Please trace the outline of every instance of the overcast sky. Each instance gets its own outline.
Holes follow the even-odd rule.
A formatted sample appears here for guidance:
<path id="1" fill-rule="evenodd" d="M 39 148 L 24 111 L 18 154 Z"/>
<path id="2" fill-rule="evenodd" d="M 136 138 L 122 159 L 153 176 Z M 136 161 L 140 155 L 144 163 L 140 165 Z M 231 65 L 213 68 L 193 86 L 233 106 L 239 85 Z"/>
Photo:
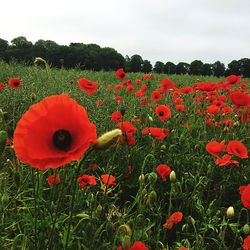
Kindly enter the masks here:
<path id="1" fill-rule="evenodd" d="M 102 47 L 112 47 L 124 56 L 138 54 L 144 59 L 149 60 L 153 65 L 157 61 L 165 62 L 170 61 L 175 63 L 184 62 L 190 63 L 194 60 L 200 60 L 204 63 L 213 63 L 219 60 L 227 65 L 233 60 L 238 60 L 242 58 L 250 58 L 250 0 L 127 0 L 59 0 L 3 0 L 1 6 L 0 38 L 10 41 L 19 36 L 24 36 L 34 44 L 39 39 L 54 41 L 60 45 L 68 45 L 72 42 L 89 43 L 95 43 Z"/>

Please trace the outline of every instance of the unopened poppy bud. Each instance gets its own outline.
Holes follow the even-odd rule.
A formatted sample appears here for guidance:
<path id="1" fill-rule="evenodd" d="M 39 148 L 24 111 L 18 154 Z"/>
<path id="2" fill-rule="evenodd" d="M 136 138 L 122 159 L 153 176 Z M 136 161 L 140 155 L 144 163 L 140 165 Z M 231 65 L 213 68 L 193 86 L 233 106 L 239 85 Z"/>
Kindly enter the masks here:
<path id="1" fill-rule="evenodd" d="M 175 171 L 171 171 L 170 176 L 170 180 L 173 184 L 174 181 L 175 183 L 176 177 Z"/>
<path id="2" fill-rule="evenodd" d="M 151 191 L 149 195 L 149 201 L 152 206 L 153 206 L 157 199 L 157 193 L 155 191 Z"/>
<path id="3" fill-rule="evenodd" d="M 152 121 L 153 121 L 153 118 L 150 116 L 148 116 L 149 120 Z"/>
<path id="4" fill-rule="evenodd" d="M 227 217 L 228 218 L 232 218 L 234 215 L 234 209 L 231 205 L 230 208 L 229 206 L 226 213 Z"/>
<path id="5" fill-rule="evenodd" d="M 35 93 L 31 93 L 30 97 L 32 102 L 34 102 L 36 99 L 36 94 Z"/>
<path id="6" fill-rule="evenodd" d="M 193 225 L 195 225 L 195 220 L 192 216 L 188 216 L 188 222 Z"/>
<path id="7" fill-rule="evenodd" d="M 36 57 L 34 61 L 35 64 L 40 63 L 44 63 L 45 65 L 46 61 L 40 57 Z"/>
<path id="8" fill-rule="evenodd" d="M 139 176 L 139 182 L 143 182 L 145 177 L 144 174 L 143 174 Z"/>
<path id="9" fill-rule="evenodd" d="M 99 204 L 96 209 L 96 212 L 98 216 L 100 216 L 102 212 L 102 208 L 103 209 L 101 205 Z"/>
<path id="10" fill-rule="evenodd" d="M 80 213 L 82 214 L 77 214 L 76 216 L 81 218 L 88 219 L 89 219 L 89 215 L 84 213 Z"/>
<path id="11" fill-rule="evenodd" d="M 97 143 L 93 146 L 97 149 L 100 150 L 104 150 L 108 148 L 110 146 L 122 135 L 122 131 L 119 129 L 115 129 L 113 130 L 108 132 L 104 134 L 98 138 L 97 139 Z"/>
<path id="12" fill-rule="evenodd" d="M 131 240 L 130 236 L 126 235 L 123 237 L 122 244 L 122 249 L 127 250 L 130 248 L 131 244 Z"/>
<path id="13" fill-rule="evenodd" d="M 161 150 L 165 150 L 166 148 L 165 144 L 164 146 L 163 144 L 161 147 Z"/>
<path id="14" fill-rule="evenodd" d="M 148 177 L 149 182 L 152 186 L 153 185 L 156 183 L 157 179 L 157 174 L 155 172 L 151 172 Z"/>
<path id="15" fill-rule="evenodd" d="M 144 188 L 142 191 L 142 197 L 145 198 L 147 197 L 147 190 Z"/>
<path id="16" fill-rule="evenodd" d="M 7 193 L 4 193 L 1 198 L 1 202 L 4 206 L 8 204 L 9 200 L 9 197 Z"/>
<path id="17" fill-rule="evenodd" d="M 120 226 L 121 231 L 126 235 L 130 236 L 131 234 L 131 230 L 129 226 L 125 224 L 124 224 Z"/>
<path id="18" fill-rule="evenodd" d="M 244 234 L 248 235 L 250 231 L 250 228 L 248 224 L 245 224 L 242 229 L 244 233 Z"/>
<path id="19" fill-rule="evenodd" d="M 0 132 L 0 156 L 1 156 L 4 150 L 6 145 L 7 139 L 8 136 L 6 131 L 2 130 Z"/>

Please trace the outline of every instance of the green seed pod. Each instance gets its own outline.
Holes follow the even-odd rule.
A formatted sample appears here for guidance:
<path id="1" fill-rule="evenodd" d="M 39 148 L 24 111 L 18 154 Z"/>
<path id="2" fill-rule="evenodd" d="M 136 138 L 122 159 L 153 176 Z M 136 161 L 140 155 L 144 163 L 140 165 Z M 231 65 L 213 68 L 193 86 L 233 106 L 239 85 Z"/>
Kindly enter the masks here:
<path id="1" fill-rule="evenodd" d="M 7 139 L 8 136 L 6 131 L 2 130 L 1 132 L 0 130 L 0 156 L 1 156 L 4 150 L 6 145 Z"/>
<path id="2" fill-rule="evenodd" d="M 97 207 L 96 212 L 97 216 L 100 216 L 102 212 L 103 209 L 101 205 L 99 204 Z"/>
<path id="3" fill-rule="evenodd" d="M 250 228 L 248 224 L 245 224 L 242 229 L 244 233 L 244 234 L 248 235 L 250 232 Z"/>

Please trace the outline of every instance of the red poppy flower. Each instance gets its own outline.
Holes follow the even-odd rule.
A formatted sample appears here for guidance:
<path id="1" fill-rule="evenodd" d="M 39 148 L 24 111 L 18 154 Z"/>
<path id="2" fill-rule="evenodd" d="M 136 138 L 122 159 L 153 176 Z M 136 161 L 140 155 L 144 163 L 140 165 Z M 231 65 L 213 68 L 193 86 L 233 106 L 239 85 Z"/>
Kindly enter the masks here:
<path id="1" fill-rule="evenodd" d="M 2 83 L 0 83 L 0 89 L 4 89 L 5 87 L 6 86 Z"/>
<path id="2" fill-rule="evenodd" d="M 148 99 L 146 97 L 142 97 L 140 101 L 140 104 L 144 106 L 145 105 L 148 103 Z"/>
<path id="3" fill-rule="evenodd" d="M 135 82 L 138 87 L 140 86 L 141 82 L 138 78 Z"/>
<path id="4" fill-rule="evenodd" d="M 177 98 L 173 99 L 173 102 L 176 104 L 180 104 L 184 103 L 184 100 L 180 98 Z"/>
<path id="5" fill-rule="evenodd" d="M 177 105 L 175 106 L 177 110 L 181 111 L 185 111 L 186 112 L 187 111 L 184 106 L 185 105 Z"/>
<path id="6" fill-rule="evenodd" d="M 230 107 L 222 107 L 221 112 L 221 114 L 231 114 L 233 111 L 234 110 Z"/>
<path id="7" fill-rule="evenodd" d="M 225 141 L 224 139 L 221 143 L 215 142 L 217 141 L 212 141 L 207 144 L 206 147 L 207 152 L 215 156 L 215 157 L 219 157 L 219 153 L 226 147 L 224 145 Z"/>
<path id="8" fill-rule="evenodd" d="M 99 100 L 96 101 L 96 105 L 98 108 L 101 104 L 102 106 L 103 101 Z"/>
<path id="9" fill-rule="evenodd" d="M 124 176 L 126 178 L 128 178 L 130 176 L 134 169 L 134 166 L 128 166 L 128 168 Z"/>
<path id="10" fill-rule="evenodd" d="M 93 171 L 99 168 L 99 166 L 97 164 L 93 163 L 91 164 L 89 164 L 89 170 L 92 170 Z"/>
<path id="11" fill-rule="evenodd" d="M 168 227 L 166 228 L 171 229 L 173 227 L 173 223 L 175 223 L 176 224 L 182 220 L 183 214 L 180 212 L 176 212 L 174 213 L 170 216 L 169 221 L 166 217 L 166 223 L 162 225 L 164 226 L 162 227 Z"/>
<path id="12" fill-rule="evenodd" d="M 250 248 L 250 235 L 249 235 L 244 239 L 243 248 L 245 250 L 249 250 Z"/>
<path id="13" fill-rule="evenodd" d="M 148 74 L 144 74 L 143 79 L 145 82 L 148 78 Z"/>
<path id="14" fill-rule="evenodd" d="M 29 163 L 33 167 L 43 170 L 47 168 L 56 168 L 66 164 L 74 160 L 79 160 L 84 153 L 89 147 L 91 143 L 97 143 L 96 126 L 90 122 L 86 110 L 73 99 L 69 98 L 67 94 L 62 94 L 44 98 L 41 103 L 32 105 L 29 110 L 25 113 L 17 124 L 17 126 L 14 132 L 14 137 L 13 141 L 15 153 L 20 160 L 25 163 Z"/>
<path id="15" fill-rule="evenodd" d="M 168 89 L 174 89 L 175 88 L 174 85 L 169 79 L 165 78 L 161 81 L 160 85 L 163 89 L 167 90 Z"/>
<path id="16" fill-rule="evenodd" d="M 88 184 L 92 186 L 97 184 L 96 183 L 95 176 L 89 176 L 85 174 L 84 175 L 78 178 L 78 182 L 80 183 L 82 189 L 85 190 L 87 185 Z"/>
<path id="17" fill-rule="evenodd" d="M 80 88 L 88 94 L 91 94 L 96 93 L 97 88 L 98 84 L 99 83 L 93 82 L 91 82 L 91 81 L 84 78 L 82 78 L 78 80 L 78 84 Z"/>
<path id="18" fill-rule="evenodd" d="M 121 102 L 122 101 L 122 97 L 118 96 L 116 97 L 115 98 L 116 103 L 117 102 Z"/>
<path id="19" fill-rule="evenodd" d="M 142 242 L 136 241 L 138 242 L 134 242 L 134 244 L 129 248 L 126 250 L 148 250 L 149 248 L 145 246 Z M 122 247 L 123 246 L 120 246 L 116 249 L 119 250 L 123 250 Z"/>
<path id="20" fill-rule="evenodd" d="M 111 175 L 107 174 L 103 175 L 101 175 L 102 180 L 105 185 L 116 185 L 115 181 L 115 177 Z"/>
<path id="21" fill-rule="evenodd" d="M 153 91 L 151 94 L 151 99 L 154 101 L 158 101 L 162 99 L 162 96 L 160 92 L 158 91 Z"/>
<path id="22" fill-rule="evenodd" d="M 230 141 L 227 146 L 227 152 L 230 154 L 232 154 L 241 158 L 248 158 L 248 152 L 247 148 L 240 142 L 238 141 Z"/>
<path id="23" fill-rule="evenodd" d="M 215 115 L 219 113 L 220 109 L 221 108 L 215 105 L 211 105 L 207 107 L 207 111 L 211 114 Z"/>
<path id="24" fill-rule="evenodd" d="M 136 128 L 134 127 L 132 123 L 126 121 L 122 123 L 120 123 L 116 126 L 120 129 L 122 129 L 122 132 L 130 133 L 134 133 L 136 132 Z"/>
<path id="25" fill-rule="evenodd" d="M 122 133 L 123 133 L 121 137 L 121 143 L 126 145 L 130 146 L 134 145 L 135 141 L 134 136 L 133 138 L 133 133 L 137 132 L 135 127 L 134 128 L 132 123 L 128 122 L 124 121 L 126 122 L 121 123 L 120 122 L 117 126 L 120 130 L 122 126 Z"/>
<path id="26" fill-rule="evenodd" d="M 148 129 L 151 135 L 157 139 L 157 140 L 161 140 L 165 138 L 169 133 L 170 132 L 169 129 L 165 129 L 152 127 L 149 127 Z"/>
<path id="27" fill-rule="evenodd" d="M 144 83 L 141 88 L 142 93 L 144 94 L 147 89 L 147 87 Z"/>
<path id="28" fill-rule="evenodd" d="M 179 250 L 190 250 L 184 247 L 180 247 Z"/>
<path id="29" fill-rule="evenodd" d="M 13 78 L 9 79 L 9 86 L 12 88 L 18 88 L 22 85 L 21 84 L 20 78 Z"/>
<path id="30" fill-rule="evenodd" d="M 248 184 L 248 186 L 244 188 L 244 189 L 241 196 L 241 200 L 243 204 L 246 208 L 250 209 L 250 184 Z"/>
<path id="31" fill-rule="evenodd" d="M 123 85 L 116 85 L 114 88 L 115 91 L 119 90 L 123 88 Z"/>
<path id="32" fill-rule="evenodd" d="M 135 91 L 134 90 L 134 87 L 132 86 L 128 86 L 126 89 L 126 91 L 131 92 Z"/>
<path id="33" fill-rule="evenodd" d="M 155 110 L 157 115 L 163 122 L 171 117 L 171 114 L 170 107 L 165 105 L 159 105 Z"/>
<path id="34" fill-rule="evenodd" d="M 12 142 L 8 137 L 7 140 L 6 145 L 8 146 L 12 144 Z"/>
<path id="35" fill-rule="evenodd" d="M 241 76 L 231 75 L 227 77 L 227 79 L 226 83 L 231 84 L 235 84 L 233 85 L 240 83 L 241 80 Z"/>
<path id="36" fill-rule="evenodd" d="M 152 74 L 151 73 L 150 79 L 153 80 L 155 79 L 154 75 Z"/>
<path id="37" fill-rule="evenodd" d="M 60 183 L 59 176 L 59 174 L 56 174 L 56 178 L 55 180 L 55 175 L 50 175 L 47 180 L 49 185 L 53 185 L 58 184 Z"/>
<path id="38" fill-rule="evenodd" d="M 216 90 L 218 90 L 218 86 L 217 83 L 207 82 L 205 83 L 197 83 L 196 86 L 196 90 L 204 91 L 209 92 Z"/>
<path id="39" fill-rule="evenodd" d="M 131 85 L 132 84 L 132 80 L 130 78 L 127 82 L 127 85 Z"/>
<path id="40" fill-rule="evenodd" d="M 250 98 L 247 94 L 240 92 L 234 92 L 229 95 L 229 97 L 231 101 L 235 106 L 235 108 L 236 110 L 240 108 L 241 107 L 249 106 L 250 104 Z"/>
<path id="41" fill-rule="evenodd" d="M 128 133 L 125 133 L 122 135 L 120 141 L 121 139 L 121 144 L 123 144 L 129 146 L 133 146 L 135 144 L 135 140 L 132 133 L 126 132 Z"/>
<path id="42" fill-rule="evenodd" d="M 184 87 L 180 90 L 181 92 L 182 93 L 190 93 L 194 90 L 190 87 Z"/>
<path id="43" fill-rule="evenodd" d="M 116 77 L 122 81 L 125 79 L 126 75 L 126 74 L 123 69 L 124 68 L 119 68 L 121 69 L 118 69 L 116 73 L 115 72 Z"/>
<path id="44" fill-rule="evenodd" d="M 171 170 L 169 166 L 162 164 L 161 164 L 157 166 L 156 170 L 158 173 L 162 178 L 163 182 L 167 181 L 166 180 L 166 176 L 168 176 L 171 172 Z"/>
<path id="45" fill-rule="evenodd" d="M 216 165 L 222 166 L 226 165 L 228 167 L 232 167 L 234 166 L 239 167 L 239 162 L 232 160 L 231 161 L 231 156 L 227 154 L 226 154 L 220 159 L 221 158 L 217 158 L 217 160 L 215 162 Z"/>
<path id="46" fill-rule="evenodd" d="M 122 117 L 121 112 L 118 111 L 113 113 L 112 114 L 111 120 L 115 122 L 121 121 L 122 119 Z"/>

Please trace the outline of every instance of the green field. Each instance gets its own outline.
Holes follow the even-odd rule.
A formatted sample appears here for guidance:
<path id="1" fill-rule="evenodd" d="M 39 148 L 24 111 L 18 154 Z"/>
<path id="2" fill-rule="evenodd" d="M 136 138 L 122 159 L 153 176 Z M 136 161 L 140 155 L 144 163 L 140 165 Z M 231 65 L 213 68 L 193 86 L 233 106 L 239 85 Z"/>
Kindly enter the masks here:
<path id="1" fill-rule="evenodd" d="M 228 96 L 238 90 L 249 96 L 249 79 L 241 79 L 240 83 L 223 87 L 227 82 L 227 78 L 181 75 L 164 75 L 154 74 L 155 80 L 143 80 L 143 73 L 128 73 L 124 81 L 132 80 L 133 92 L 128 92 L 125 87 L 114 91 L 115 86 L 123 84 L 112 72 L 101 72 L 59 69 L 51 69 L 47 66 L 26 66 L 13 62 L 9 64 L 0 61 L 0 82 L 6 86 L 0 90 L 0 140 L 0 249 L 116 249 L 120 246 L 127 250 L 138 240 L 150 249 L 178 249 L 182 247 L 189 249 L 226 249 L 231 250 L 242 249 L 244 239 L 249 235 L 249 208 L 242 202 L 239 186 L 248 186 L 250 174 L 248 155 L 244 150 L 250 148 L 249 139 L 249 107 L 243 105 L 237 109 Z M 118 127 L 125 129 L 125 121 L 133 125 L 133 132 L 123 131 L 122 140 L 113 141 L 113 145 L 105 150 L 96 150 L 92 142 L 80 161 L 72 161 L 58 168 L 41 170 L 19 160 L 15 153 L 15 144 L 11 143 L 5 146 L 6 140 L 3 135 L 5 130 L 11 142 L 18 122 L 31 106 L 40 102 L 48 96 L 66 94 L 86 110 L 90 122 L 96 126 L 97 137 Z M 227 146 L 230 141 L 239 141 L 245 148 L 232 150 L 225 146 L 218 153 L 219 159 L 224 159 L 220 165 L 215 163 L 216 159 L 206 148 L 211 141 L 221 143 L 224 139 Z M 151 99 L 151 94 L 159 88 L 163 78 L 167 78 L 175 85 L 174 89 L 161 94 L 163 98 L 157 101 Z M 194 90 L 193 83 L 215 83 L 219 86 L 217 94 Z M 77 83 L 82 77 L 98 84 L 96 92 L 88 95 Z M 176 181 L 170 181 L 169 173 L 165 173 L 165 181 L 156 168 L 163 163 L 176 173 Z M 169 106 L 172 115 L 163 122 L 155 110 L 159 105 Z M 94 176 L 97 183 L 86 185 L 84 190 L 77 179 L 83 175 Z M 34 144 L 37 136 L 38 143 L 43 136 L 30 129 L 29 134 L 32 141 L 25 141 L 25 148 L 29 149 Z M 179 220 L 163 226 L 174 212 L 181 212 L 183 217 Z M 102 175 L 114 176 L 116 185 L 105 185 L 102 180 Z M 11 88 L 8 84 L 10 78 L 20 78 L 21 86 L 17 88 Z M 59 174 L 60 184 L 48 185 L 48 176 Z M 163 139 L 158 138 L 164 135 L 157 130 L 157 135 L 147 128 L 157 128 L 170 131 Z M 113 112 L 122 112 L 121 121 L 116 122 L 111 120 Z M 143 96 L 137 97 L 134 93 L 141 89 L 143 83 L 148 87 Z M 232 205 L 234 209 L 234 216 L 227 215 L 227 210 Z M 223 107 L 232 107 L 232 112 L 222 114 Z M 140 105 L 141 97 L 146 97 L 149 102 L 145 105 Z M 220 110 L 207 112 L 207 107 L 213 105 Z M 183 90 L 186 85 L 192 88 L 188 94 Z M 183 105 L 186 111 L 178 110 L 175 105 Z M 44 132 L 50 129 L 50 124 L 45 124 Z M 222 155 L 230 155 L 231 159 L 225 160 Z M 119 95 L 123 99 L 119 102 L 114 101 Z M 90 163 L 99 165 L 91 170 Z M 220 102 L 220 95 L 227 98 Z M 99 106 L 95 103 L 99 100 L 103 103 Z M 249 207 L 250 200 L 248 192 L 247 202 Z M 140 80 L 140 87 L 134 82 Z M 60 109 L 60 114 L 64 115 L 64 111 Z M 139 179 L 144 174 L 143 180 Z"/>

